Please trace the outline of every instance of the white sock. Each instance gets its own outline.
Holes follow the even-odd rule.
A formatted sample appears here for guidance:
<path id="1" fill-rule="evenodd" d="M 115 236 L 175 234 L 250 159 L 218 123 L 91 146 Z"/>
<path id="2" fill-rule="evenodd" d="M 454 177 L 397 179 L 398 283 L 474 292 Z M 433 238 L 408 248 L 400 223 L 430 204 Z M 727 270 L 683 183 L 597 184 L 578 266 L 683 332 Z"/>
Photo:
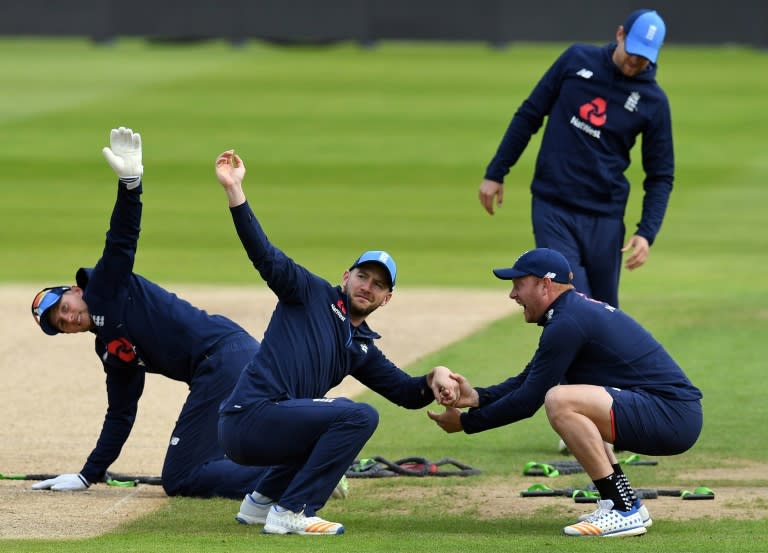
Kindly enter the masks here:
<path id="1" fill-rule="evenodd" d="M 274 502 L 274 500 L 262 494 L 255 490 L 250 494 L 251 499 L 256 503 L 263 505 L 269 504 Z"/>

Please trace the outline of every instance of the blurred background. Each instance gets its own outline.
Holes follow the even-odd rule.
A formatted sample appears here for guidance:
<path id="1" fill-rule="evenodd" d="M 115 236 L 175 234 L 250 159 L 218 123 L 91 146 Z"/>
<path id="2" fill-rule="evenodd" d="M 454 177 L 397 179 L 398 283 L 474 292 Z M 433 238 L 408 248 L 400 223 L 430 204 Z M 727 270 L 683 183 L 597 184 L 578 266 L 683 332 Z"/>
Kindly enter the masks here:
<path id="1" fill-rule="evenodd" d="M 217 153 L 234 147 L 247 163 L 246 193 L 274 243 L 325 278 L 335 281 L 360 250 L 389 249 L 401 265 L 401 286 L 494 287 L 489 268 L 509 263 L 532 244 L 529 185 L 540 135 L 536 135 L 507 180 L 505 206 L 490 218 L 477 202 L 477 187 L 513 113 L 564 47 L 573 40 L 605 45 L 637 4 L 631 2 L 372 0 L 195 1 L 7 0 L 0 3 L 0 206 L 1 282 L 69 282 L 76 267 L 93 264 L 100 256 L 114 195 L 114 176 L 100 154 L 113 126 L 128 125 L 143 134 L 145 175 L 144 216 L 136 270 L 159 282 L 260 284 L 241 248 L 211 167 Z M 656 76 L 671 100 L 677 174 L 667 216 L 647 266 L 622 278 L 624 299 L 659 292 L 660 284 L 693 276 L 710 289 L 721 285 L 734 266 L 762 264 L 767 233 L 763 232 L 768 116 L 768 66 L 765 54 L 768 4 L 758 1 L 645 3 L 659 9 L 669 29 Z M 625 220 L 630 233 L 639 220 L 642 180 L 638 144 L 628 174 L 633 189 Z"/>
<path id="2" fill-rule="evenodd" d="M 0 7 L 0 33 L 7 35 L 46 35 L 89 36 L 96 40 L 107 41 L 122 36 L 143 36 L 158 39 L 191 40 L 203 38 L 226 38 L 238 43 L 248 39 L 261 39 L 289 43 L 321 43 L 346 40 L 369 44 L 384 40 L 424 40 L 479 41 L 501 46 L 515 41 L 589 41 L 602 38 L 632 11 L 641 7 L 660 10 L 668 26 L 670 44 L 696 44 L 735 43 L 768 47 L 768 5 L 760 0 L 680 0 L 673 2 L 647 2 L 586 0 L 579 2 L 556 0 L 523 1 L 511 0 L 276 0 L 131 0 L 70 0 L 63 2 L 44 0 L 5 0 Z"/>

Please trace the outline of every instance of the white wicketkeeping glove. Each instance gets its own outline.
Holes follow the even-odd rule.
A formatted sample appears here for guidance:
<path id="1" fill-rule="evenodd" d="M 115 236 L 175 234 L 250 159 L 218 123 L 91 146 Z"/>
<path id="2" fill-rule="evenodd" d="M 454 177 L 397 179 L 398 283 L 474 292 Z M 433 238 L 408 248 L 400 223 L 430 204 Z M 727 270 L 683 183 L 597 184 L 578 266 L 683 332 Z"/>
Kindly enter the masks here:
<path id="1" fill-rule="evenodd" d="M 110 141 L 111 147 L 104 147 L 102 153 L 119 178 L 131 179 L 132 177 L 136 182 L 128 185 L 129 189 L 138 186 L 139 179 L 143 174 L 141 137 L 139 133 L 135 133 L 129 128 L 122 127 L 111 130 Z"/>
<path id="2" fill-rule="evenodd" d="M 55 491 L 78 491 L 87 489 L 90 485 L 86 479 L 81 474 L 64 474 L 54 478 L 42 481 L 32 485 L 32 489 L 38 490 L 41 489 L 49 489 Z"/>

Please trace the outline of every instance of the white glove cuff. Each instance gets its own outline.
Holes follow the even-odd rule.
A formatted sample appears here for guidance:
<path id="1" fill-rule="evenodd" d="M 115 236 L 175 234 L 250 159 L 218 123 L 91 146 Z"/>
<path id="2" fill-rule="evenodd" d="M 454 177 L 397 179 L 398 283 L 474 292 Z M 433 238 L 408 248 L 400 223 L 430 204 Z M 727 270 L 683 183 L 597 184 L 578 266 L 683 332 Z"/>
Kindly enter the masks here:
<path id="1" fill-rule="evenodd" d="M 137 187 L 138 187 L 141 182 L 141 176 L 133 176 L 129 177 L 119 177 L 119 181 L 124 184 L 128 190 L 132 190 Z"/>

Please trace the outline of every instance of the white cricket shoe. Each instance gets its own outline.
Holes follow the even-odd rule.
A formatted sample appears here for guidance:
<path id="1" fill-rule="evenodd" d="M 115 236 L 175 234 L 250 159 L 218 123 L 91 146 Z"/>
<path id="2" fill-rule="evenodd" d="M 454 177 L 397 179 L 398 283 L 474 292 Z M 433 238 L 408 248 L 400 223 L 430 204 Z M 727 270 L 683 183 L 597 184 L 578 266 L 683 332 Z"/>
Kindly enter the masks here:
<path id="1" fill-rule="evenodd" d="M 633 506 L 632 510 L 625 512 L 613 509 L 613 501 L 608 499 L 598 501 L 598 509 L 584 520 L 564 528 L 563 532 L 569 536 L 600 537 L 616 537 L 641 535 L 647 532 L 640 514 L 638 505 Z"/>
<path id="2" fill-rule="evenodd" d="M 247 494 L 242 502 L 238 513 L 235 518 L 239 523 L 247 525 L 265 524 L 269 510 L 276 502 L 262 503 L 255 502 L 251 494 Z"/>
<path id="3" fill-rule="evenodd" d="M 646 506 L 640 502 L 639 498 L 635 506 L 637 508 L 645 528 L 651 527 L 653 523 L 651 516 Z M 582 515 L 578 517 L 578 521 L 580 522 L 584 521 L 593 516 L 596 515 L 599 509 L 591 513 Z"/>
<path id="4" fill-rule="evenodd" d="M 330 522 L 316 516 L 312 517 L 305 516 L 303 512 L 295 513 L 289 510 L 279 511 L 273 506 L 269 511 L 266 519 L 266 523 L 262 531 L 264 534 L 288 534 L 311 535 L 339 535 L 344 533 L 344 527 L 341 523 Z"/>

